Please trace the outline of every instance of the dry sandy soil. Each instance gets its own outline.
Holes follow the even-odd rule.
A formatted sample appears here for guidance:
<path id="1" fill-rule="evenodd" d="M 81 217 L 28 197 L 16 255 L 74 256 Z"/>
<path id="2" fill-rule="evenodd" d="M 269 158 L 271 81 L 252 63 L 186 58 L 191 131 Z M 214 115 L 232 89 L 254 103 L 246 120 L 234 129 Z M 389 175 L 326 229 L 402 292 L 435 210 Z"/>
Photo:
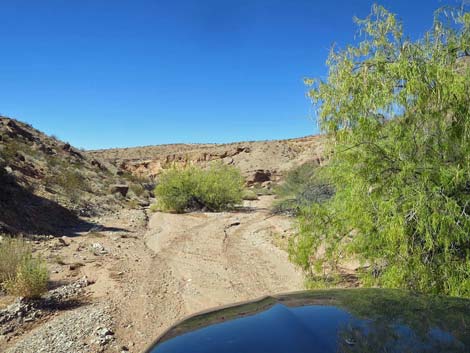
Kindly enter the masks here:
<path id="1" fill-rule="evenodd" d="M 268 210 L 273 196 L 263 196 L 257 201 L 247 201 L 242 209 L 233 212 L 178 214 L 157 213 L 147 214 L 147 210 L 126 210 L 95 220 L 104 227 L 93 230 L 76 229 L 78 236 L 38 242 L 38 251 L 48 255 L 54 282 L 72 281 L 85 276 L 92 283 L 84 288 L 79 305 L 54 311 L 26 329 L 18 329 L 12 334 L 5 334 L 0 341 L 0 351 L 15 352 L 110 352 L 123 351 L 140 352 L 168 328 L 188 315 L 217 306 L 248 300 L 271 294 L 303 289 L 303 275 L 288 260 L 286 253 L 273 244 L 273 239 L 289 235 L 291 226 L 290 220 L 282 216 L 272 216 Z M 114 333 L 96 338 L 100 331 L 108 329 Z"/>

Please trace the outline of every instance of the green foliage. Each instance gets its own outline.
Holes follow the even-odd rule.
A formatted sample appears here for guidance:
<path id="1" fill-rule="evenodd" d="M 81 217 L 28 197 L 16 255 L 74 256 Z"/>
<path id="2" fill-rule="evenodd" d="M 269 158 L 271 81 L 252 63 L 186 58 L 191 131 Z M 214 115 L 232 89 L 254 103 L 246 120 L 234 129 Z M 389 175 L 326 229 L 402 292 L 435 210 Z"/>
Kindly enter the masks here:
<path id="1" fill-rule="evenodd" d="M 243 189 L 243 179 L 239 171 L 234 167 L 221 164 L 213 164 L 209 169 L 205 170 L 192 166 L 181 169 L 173 168 L 168 170 L 161 176 L 158 184 L 155 189 L 155 193 L 160 208 L 167 211 L 184 212 L 188 210 L 201 209 L 207 209 L 211 211 L 219 211 L 229 209 L 241 202 Z"/>
<path id="2" fill-rule="evenodd" d="M 337 192 L 332 199 L 303 208 L 299 220 L 299 232 L 291 244 L 291 258 L 308 270 L 334 268 L 341 257 L 351 255 L 360 258 L 366 266 L 361 278 L 364 284 L 406 288 L 428 292 L 464 296 L 470 296 L 470 167 L 470 67 L 464 64 L 470 52 L 470 14 L 461 10 L 436 12 L 433 28 L 420 41 L 412 41 L 403 36 L 401 23 L 381 6 L 374 6 L 371 15 L 364 20 L 357 20 L 363 40 L 359 44 L 340 51 L 332 51 L 328 60 L 329 74 L 327 81 L 307 80 L 312 86 L 310 96 L 317 107 L 320 126 L 331 138 L 331 158 L 325 172 Z M 324 248 L 324 254 L 319 256 L 319 248 Z"/>
<path id="3" fill-rule="evenodd" d="M 323 176 L 320 168 L 316 163 L 310 162 L 299 166 L 290 171 L 287 175 L 285 181 L 276 187 L 275 191 L 278 199 L 273 208 L 273 213 L 283 213 L 293 215 L 297 215 L 300 211 L 302 207 L 315 203 L 320 203 L 330 198 L 334 193 L 334 189 Z"/>
<path id="4" fill-rule="evenodd" d="M 0 243 L 0 284 L 5 288 L 8 293 L 12 295 L 30 298 L 36 298 L 41 296 L 47 289 L 47 285 L 49 278 L 48 270 L 45 263 L 41 258 L 33 257 L 31 248 L 24 240 L 5 237 Z"/>
<path id="5" fill-rule="evenodd" d="M 192 166 L 182 169 L 172 168 L 165 172 L 160 177 L 159 182 L 155 189 L 155 195 L 158 201 L 158 205 L 162 210 L 173 211 L 181 213 L 193 205 L 190 205 L 195 202 L 199 180 L 201 177 L 201 170 Z"/>
<path id="6" fill-rule="evenodd" d="M 197 191 L 196 197 L 201 200 L 205 207 L 213 211 L 217 211 L 229 209 L 237 204 L 241 203 L 244 186 L 244 180 L 239 170 L 234 167 L 215 163 L 207 170 L 202 171 Z"/>

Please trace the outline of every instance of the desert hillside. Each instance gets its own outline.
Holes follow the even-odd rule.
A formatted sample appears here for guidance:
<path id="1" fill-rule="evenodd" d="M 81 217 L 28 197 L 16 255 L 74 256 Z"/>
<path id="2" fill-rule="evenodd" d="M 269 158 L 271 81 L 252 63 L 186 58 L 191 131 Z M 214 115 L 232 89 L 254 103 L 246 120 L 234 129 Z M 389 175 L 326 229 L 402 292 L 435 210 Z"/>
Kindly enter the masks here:
<path id="1" fill-rule="evenodd" d="M 145 189 L 148 185 L 110 163 L 90 156 L 67 143 L 59 140 L 53 136 L 48 136 L 29 125 L 8 117 L 0 117 L 0 230 L 16 233 L 61 233 L 65 227 L 80 223 L 82 217 L 90 217 L 114 211 L 123 207 L 131 201 L 135 204 L 148 201 L 149 194 Z M 137 191 L 137 195 L 131 191 Z"/>

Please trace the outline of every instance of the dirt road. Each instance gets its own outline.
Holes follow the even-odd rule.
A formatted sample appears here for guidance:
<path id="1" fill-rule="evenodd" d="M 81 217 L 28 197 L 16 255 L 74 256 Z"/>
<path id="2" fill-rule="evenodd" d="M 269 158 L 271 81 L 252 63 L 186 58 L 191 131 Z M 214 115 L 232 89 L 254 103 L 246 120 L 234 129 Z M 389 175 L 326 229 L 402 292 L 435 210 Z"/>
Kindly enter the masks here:
<path id="1" fill-rule="evenodd" d="M 142 279 L 136 289 L 127 298 L 122 317 L 137 318 L 147 318 L 143 320 L 135 320 L 131 330 L 126 330 L 130 340 L 141 343 L 145 346 L 172 324 L 188 315 L 217 306 L 253 299 L 270 294 L 303 289 L 303 278 L 300 272 L 288 261 L 287 254 L 272 243 L 273 235 L 287 233 L 290 227 L 290 221 L 283 217 L 269 215 L 267 208 L 272 201 L 272 197 L 265 197 L 258 201 L 247 203 L 245 210 L 239 212 L 178 214 L 158 213 L 152 215 L 144 239 L 152 255 L 134 268 L 133 275 Z M 132 337 L 135 333 L 139 337 Z"/>
<path id="2" fill-rule="evenodd" d="M 131 352 L 141 352 L 169 327 L 188 315 L 219 306 L 257 298 L 271 294 L 303 289 L 303 277 L 300 271 L 290 263 L 285 252 L 273 244 L 273 239 L 289 232 L 291 226 L 289 218 L 271 215 L 268 210 L 273 198 L 265 195 L 260 200 L 247 202 L 245 208 L 236 212 L 176 214 L 158 213 L 148 215 L 142 210 L 124 210 L 111 216 L 97 220 L 104 227 L 98 231 L 85 232 L 76 237 L 40 243 L 41 251 L 51 259 L 50 267 L 55 283 L 65 282 L 85 276 L 93 283 L 86 288 L 86 304 L 64 312 L 57 312 L 44 324 L 39 324 L 29 332 L 0 341 L 0 350 L 7 348 L 13 353 L 38 352 L 115 352 L 124 346 Z M 96 329 L 102 326 L 95 317 L 111 323 L 111 327 L 114 332 L 112 343 L 102 346 L 96 344 Z M 75 327 L 73 334 L 69 332 L 71 327 Z"/>

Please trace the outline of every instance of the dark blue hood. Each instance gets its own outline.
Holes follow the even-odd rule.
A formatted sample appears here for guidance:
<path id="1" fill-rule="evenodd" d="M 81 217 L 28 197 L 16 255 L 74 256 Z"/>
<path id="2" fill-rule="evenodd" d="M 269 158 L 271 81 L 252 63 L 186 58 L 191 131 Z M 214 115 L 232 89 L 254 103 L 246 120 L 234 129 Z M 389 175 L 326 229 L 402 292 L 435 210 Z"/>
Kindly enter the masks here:
<path id="1" fill-rule="evenodd" d="M 148 352 L 158 353 L 317 353 L 381 352 L 392 353 L 470 352 L 470 300 L 442 297 L 431 297 L 393 290 L 366 289 L 342 290 L 312 291 L 270 297 L 257 301 L 197 315 L 180 323 L 161 336 Z"/>

